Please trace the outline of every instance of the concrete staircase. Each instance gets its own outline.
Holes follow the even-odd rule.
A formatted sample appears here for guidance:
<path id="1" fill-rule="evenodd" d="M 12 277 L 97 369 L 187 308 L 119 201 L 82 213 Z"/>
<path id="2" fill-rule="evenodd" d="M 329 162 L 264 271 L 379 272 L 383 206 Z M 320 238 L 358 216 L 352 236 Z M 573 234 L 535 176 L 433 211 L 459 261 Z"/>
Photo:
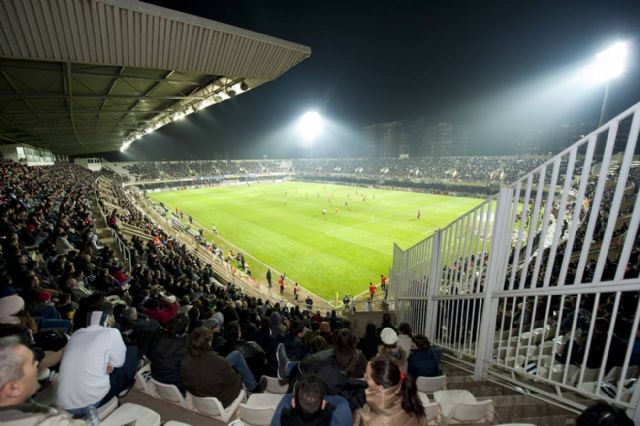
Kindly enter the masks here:
<path id="1" fill-rule="evenodd" d="M 488 381 L 478 382 L 474 380 L 470 372 L 463 368 L 452 359 L 446 359 L 443 363 L 442 367 L 447 377 L 448 389 L 463 389 L 469 391 L 479 400 L 492 399 L 495 405 L 495 416 L 493 424 L 512 423 L 529 423 L 539 426 L 554 426 L 575 424 L 576 414 L 559 406 L 543 401 L 513 387 Z"/>

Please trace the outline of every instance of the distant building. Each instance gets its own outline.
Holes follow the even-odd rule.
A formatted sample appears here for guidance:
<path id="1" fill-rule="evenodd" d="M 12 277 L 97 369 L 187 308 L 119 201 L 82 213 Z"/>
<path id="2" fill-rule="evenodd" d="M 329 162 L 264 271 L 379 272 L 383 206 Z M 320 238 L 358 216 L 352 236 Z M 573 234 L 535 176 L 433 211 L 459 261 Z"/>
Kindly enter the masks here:
<path id="1" fill-rule="evenodd" d="M 396 157 L 402 154 L 407 154 L 409 143 L 409 137 L 407 131 L 407 126 L 404 122 L 398 121 L 393 122 L 372 124 L 364 128 L 364 134 L 370 145 L 370 155 L 377 157 Z"/>
<path id="2" fill-rule="evenodd" d="M 581 122 L 577 123 L 564 123 L 558 126 L 553 126 L 545 128 L 539 128 L 521 131 L 514 136 L 514 142 L 515 154 L 526 155 L 546 155 L 558 153 L 595 129 L 597 123 L 593 122 Z"/>

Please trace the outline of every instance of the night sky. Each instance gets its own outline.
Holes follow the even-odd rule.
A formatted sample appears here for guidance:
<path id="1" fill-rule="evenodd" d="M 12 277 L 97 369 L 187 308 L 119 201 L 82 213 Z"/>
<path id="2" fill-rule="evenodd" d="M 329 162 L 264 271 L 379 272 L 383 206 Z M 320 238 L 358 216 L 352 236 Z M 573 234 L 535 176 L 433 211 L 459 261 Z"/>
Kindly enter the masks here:
<path id="1" fill-rule="evenodd" d="M 306 110 L 318 110 L 331 124 L 332 130 L 314 145 L 314 156 L 357 155 L 362 152 L 362 128 L 368 124 L 421 118 L 430 125 L 441 121 L 469 125 L 473 135 L 471 143 L 479 146 L 506 143 L 500 135 L 521 127 L 544 125 L 560 120 L 597 121 L 604 90 L 603 86 L 576 89 L 563 81 L 615 40 L 629 40 L 631 49 L 627 72 L 611 84 L 609 111 L 611 116 L 640 100 L 640 1 L 395 1 L 277 1 L 215 0 L 187 1 L 154 0 L 147 2 L 310 46 L 312 56 L 272 82 L 266 83 L 255 90 L 192 115 L 181 122 L 167 126 L 134 143 L 122 160 L 158 159 L 273 158 L 307 156 L 308 148 L 303 148 L 290 128 Z"/>

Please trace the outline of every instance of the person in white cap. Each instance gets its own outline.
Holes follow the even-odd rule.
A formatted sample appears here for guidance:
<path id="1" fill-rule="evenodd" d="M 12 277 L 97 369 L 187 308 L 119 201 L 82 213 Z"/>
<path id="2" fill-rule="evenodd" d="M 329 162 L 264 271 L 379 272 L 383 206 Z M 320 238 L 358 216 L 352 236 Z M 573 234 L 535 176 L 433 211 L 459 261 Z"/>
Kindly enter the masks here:
<path id="1" fill-rule="evenodd" d="M 384 328 L 381 332 L 380 336 L 382 343 L 379 347 L 378 354 L 380 356 L 388 357 L 395 362 L 404 374 L 406 370 L 407 353 L 402 348 L 398 347 L 398 336 L 395 330 L 391 328 Z"/>

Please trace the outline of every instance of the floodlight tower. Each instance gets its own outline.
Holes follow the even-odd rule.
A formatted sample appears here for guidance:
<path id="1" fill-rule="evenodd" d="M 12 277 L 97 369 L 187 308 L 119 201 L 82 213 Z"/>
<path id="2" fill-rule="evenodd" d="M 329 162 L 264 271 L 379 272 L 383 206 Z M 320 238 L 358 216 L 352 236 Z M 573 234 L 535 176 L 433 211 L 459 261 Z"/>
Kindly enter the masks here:
<path id="1" fill-rule="evenodd" d="M 314 111 L 308 111 L 298 120 L 297 129 L 305 142 L 310 148 L 310 157 L 313 157 L 313 141 L 323 132 L 324 126 L 324 120 L 318 112 Z"/>
<path id="2" fill-rule="evenodd" d="M 604 96 L 599 119 L 598 128 L 602 125 L 604 121 L 610 86 L 610 82 L 624 73 L 625 69 L 625 64 L 628 50 L 628 46 L 626 42 L 617 42 L 605 50 L 597 54 L 593 62 L 588 68 L 587 73 L 589 80 L 593 83 L 597 84 L 602 83 L 606 83 Z"/>

